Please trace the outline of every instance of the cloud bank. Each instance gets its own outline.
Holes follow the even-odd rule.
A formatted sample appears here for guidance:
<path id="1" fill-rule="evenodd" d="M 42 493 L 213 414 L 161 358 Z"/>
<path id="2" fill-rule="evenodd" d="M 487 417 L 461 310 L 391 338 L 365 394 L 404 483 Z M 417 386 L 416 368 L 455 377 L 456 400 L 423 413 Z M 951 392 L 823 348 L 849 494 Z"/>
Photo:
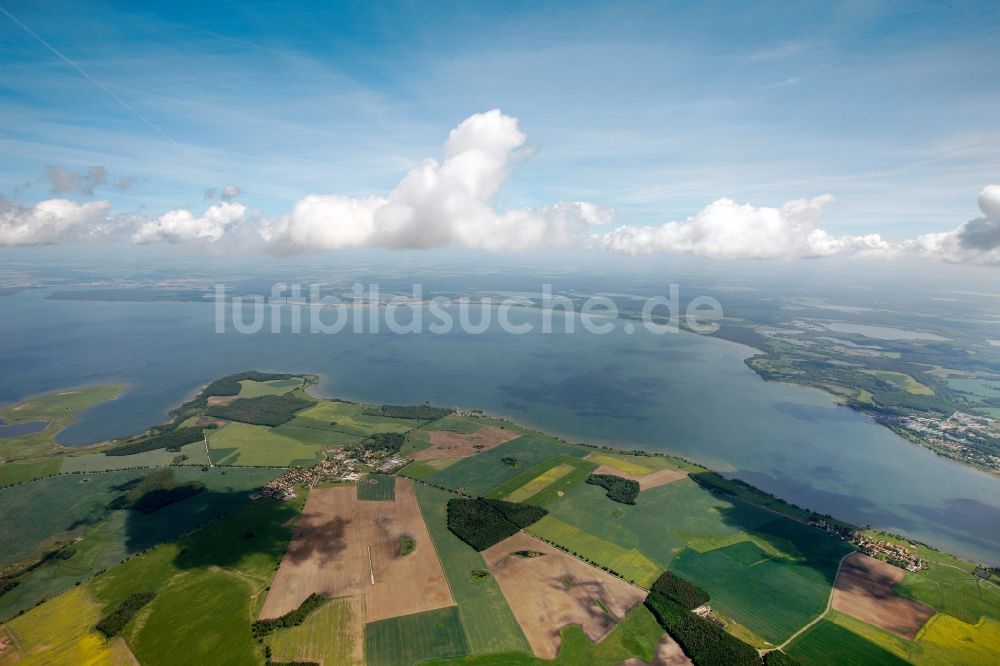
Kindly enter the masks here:
<path id="1" fill-rule="evenodd" d="M 44 201 L 32 206 L 26 206 L 10 202 L 0 194 L 0 246 L 13 246 L 46 244 L 86 238 L 106 221 L 111 207 L 108 201 L 91 202 L 82 204 L 64 199 L 53 199 Z"/>
<path id="2" fill-rule="evenodd" d="M 282 254 L 364 247 L 421 249 L 447 247 L 502 251 L 566 248 L 589 248 L 630 255 L 659 254 L 688 254 L 717 259 L 789 259 L 826 257 L 919 258 L 943 261 L 1000 264 L 1000 185 L 987 185 L 978 196 L 982 216 L 944 232 L 926 234 L 894 244 L 877 235 L 833 235 L 822 227 L 823 213 L 836 201 L 830 194 L 790 201 L 779 207 L 759 207 L 721 197 L 685 220 L 647 226 L 623 225 L 612 229 L 615 211 L 586 202 L 564 201 L 535 208 L 500 209 L 496 202 L 515 165 L 532 155 L 516 119 L 495 110 L 469 116 L 448 134 L 440 160 L 429 158 L 412 168 L 389 193 L 358 196 L 313 193 L 297 201 L 286 215 L 266 220 L 235 200 L 243 191 L 234 183 L 204 191 L 206 200 L 213 201 L 201 215 L 181 208 L 153 217 L 131 214 L 112 215 L 109 201 L 81 203 L 56 198 L 27 207 L 0 197 L 0 246 L 42 244 L 91 239 L 122 240 L 134 243 L 217 243 L 241 230 L 240 240 L 253 236 L 261 247 Z M 81 175 L 50 165 L 49 178 L 53 191 L 87 194 L 109 181 L 106 170 L 96 166 Z"/>
<path id="3" fill-rule="evenodd" d="M 822 257 L 843 254 L 888 250 L 890 246 L 877 235 L 834 237 L 819 227 L 822 209 L 835 201 L 831 195 L 823 195 L 809 199 L 793 200 L 778 208 L 739 204 L 727 198 L 719 199 L 683 222 L 669 222 L 660 226 L 622 226 L 597 238 L 599 245 L 609 250 L 628 254 L 683 253 L 722 259 L 776 259 Z"/>

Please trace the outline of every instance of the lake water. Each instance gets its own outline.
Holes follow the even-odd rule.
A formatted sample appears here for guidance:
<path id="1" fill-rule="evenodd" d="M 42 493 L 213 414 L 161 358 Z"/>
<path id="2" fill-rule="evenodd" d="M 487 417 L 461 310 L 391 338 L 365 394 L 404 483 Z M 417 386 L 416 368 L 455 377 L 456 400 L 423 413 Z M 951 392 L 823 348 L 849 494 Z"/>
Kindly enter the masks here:
<path id="1" fill-rule="evenodd" d="M 822 325 L 828 329 L 836 332 L 857 334 L 874 339 L 887 340 L 913 340 L 946 341 L 950 339 L 933 333 L 903 329 L 893 327 L 851 323 L 845 322 L 829 322 Z"/>
<path id="2" fill-rule="evenodd" d="M 137 432 L 163 420 L 168 409 L 191 395 L 196 387 L 222 375 L 248 369 L 320 373 L 323 377 L 317 393 L 376 402 L 412 403 L 430 400 L 437 404 L 482 409 L 583 441 L 661 450 L 687 457 L 749 482 L 793 502 L 864 525 L 869 524 L 915 537 L 965 556 L 1000 565 L 1000 480 L 908 443 L 856 413 L 835 405 L 829 395 L 817 390 L 763 381 L 742 362 L 753 350 L 726 341 L 690 334 L 653 335 L 641 330 L 629 336 L 619 327 L 610 335 L 509 335 L 493 328 L 481 335 L 316 334 L 215 334 L 213 305 L 193 303 L 121 303 L 45 301 L 37 290 L 1 299 L 0 340 L 0 403 L 14 402 L 34 393 L 102 382 L 123 381 L 131 387 L 121 398 L 92 409 L 61 436 L 66 444 L 79 444 Z"/>
<path id="3" fill-rule="evenodd" d="M 38 421 L 14 424 L 8 424 L 0 417 L 0 438 L 10 437 L 40 432 L 48 425 L 48 421 Z"/>

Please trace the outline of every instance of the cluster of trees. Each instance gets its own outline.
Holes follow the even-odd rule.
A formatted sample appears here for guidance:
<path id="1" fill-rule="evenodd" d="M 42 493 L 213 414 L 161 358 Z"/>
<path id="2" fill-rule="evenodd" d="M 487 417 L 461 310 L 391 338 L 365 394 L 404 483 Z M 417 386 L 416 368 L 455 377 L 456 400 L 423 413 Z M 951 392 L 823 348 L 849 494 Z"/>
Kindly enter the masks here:
<path id="1" fill-rule="evenodd" d="M 694 614 L 669 598 L 662 592 L 653 591 L 648 595 L 645 603 L 660 624 L 680 645 L 686 654 L 699 666 L 760 666 L 761 662 L 760 656 L 755 648 L 726 632 L 723 628 L 711 621 Z"/>
<path id="2" fill-rule="evenodd" d="M 206 398 L 210 396 L 229 396 L 238 395 L 242 389 L 241 381 L 252 381 L 261 382 L 292 379 L 301 376 L 290 374 L 268 373 L 256 371 L 246 371 L 227 376 L 216 380 L 207 385 L 202 391 L 200 395 Z"/>
<path id="3" fill-rule="evenodd" d="M 258 620 L 253 623 L 251 629 L 255 638 L 261 638 L 279 629 L 292 627 L 301 625 L 310 614 L 329 601 L 329 597 L 316 593 L 312 593 L 302 602 L 298 608 L 278 618 Z"/>
<path id="4" fill-rule="evenodd" d="M 399 452 L 405 442 L 405 435 L 398 433 L 374 433 L 363 441 L 360 445 L 363 448 L 369 450 L 387 450 L 394 453 Z"/>
<path id="5" fill-rule="evenodd" d="M 473 499 L 455 498 L 448 501 L 447 509 L 447 525 L 450 530 L 466 543 L 478 551 L 484 550 L 536 522 L 548 513 L 545 509 L 531 505 L 514 503 L 491 499 L 479 498 Z"/>
<path id="6" fill-rule="evenodd" d="M 107 508 L 112 510 L 129 508 L 147 514 L 152 513 L 167 506 L 202 492 L 205 488 L 204 484 L 199 482 L 177 483 L 170 469 L 161 469 L 140 479 L 118 487 L 125 492 L 117 496 L 108 503 Z"/>
<path id="7" fill-rule="evenodd" d="M 787 654 L 779 650 L 773 650 L 765 654 L 764 661 L 765 666 L 800 666 L 800 662 Z"/>
<path id="8" fill-rule="evenodd" d="M 155 597 L 155 593 L 150 591 L 144 591 L 131 594 L 117 607 L 110 613 L 102 618 L 96 625 L 96 629 L 109 639 L 118 634 L 138 611 Z"/>
<path id="9" fill-rule="evenodd" d="M 206 411 L 207 416 L 258 425 L 276 427 L 291 420 L 297 412 L 312 405 L 314 401 L 293 393 L 282 395 L 266 395 L 253 398 L 243 398 L 235 400 L 227 405 L 217 405 L 209 407 Z"/>
<path id="10" fill-rule="evenodd" d="M 213 396 L 234 396 L 239 394 L 242 388 L 240 382 L 244 380 L 263 381 L 281 380 L 302 377 L 301 375 L 270 373 L 264 373 L 256 371 L 246 371 L 221 378 L 210 383 L 193 399 L 172 410 L 170 414 L 175 421 L 166 428 L 173 427 L 207 406 L 207 398 Z"/>
<path id="11" fill-rule="evenodd" d="M 687 580 L 668 571 L 664 571 L 651 587 L 651 591 L 662 593 L 668 598 L 684 608 L 690 610 L 709 602 L 710 596 L 706 591 Z"/>
<path id="12" fill-rule="evenodd" d="M 104 452 L 106 456 L 125 456 L 159 449 L 178 450 L 184 445 L 202 440 L 204 436 L 205 426 L 192 426 L 173 429 L 131 442 L 119 445 Z"/>
<path id="13" fill-rule="evenodd" d="M 626 504 L 634 505 L 640 490 L 638 482 L 615 475 L 605 474 L 591 474 L 586 481 L 589 484 L 600 486 L 604 488 L 607 492 L 607 497 L 615 501 Z"/>
<path id="14" fill-rule="evenodd" d="M 13 578 L 5 578 L 0 578 L 0 596 L 1 596 L 17 587 L 20 583 L 19 579 Z"/>
<path id="15" fill-rule="evenodd" d="M 438 419 L 453 413 L 453 409 L 434 407 L 428 404 L 407 406 L 403 405 L 384 405 L 374 408 L 366 408 L 363 413 L 367 415 L 401 419 L 425 420 L 429 421 Z"/>

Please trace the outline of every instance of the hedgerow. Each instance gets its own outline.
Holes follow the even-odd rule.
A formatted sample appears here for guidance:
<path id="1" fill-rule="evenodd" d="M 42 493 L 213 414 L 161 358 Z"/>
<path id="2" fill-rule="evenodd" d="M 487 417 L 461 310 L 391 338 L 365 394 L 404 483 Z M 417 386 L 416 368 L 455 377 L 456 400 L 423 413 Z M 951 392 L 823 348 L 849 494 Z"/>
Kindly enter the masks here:
<path id="1" fill-rule="evenodd" d="M 136 613 L 155 597 L 155 593 L 150 591 L 144 591 L 131 594 L 117 607 L 110 613 L 102 618 L 96 625 L 96 629 L 110 639 L 119 633 Z"/>

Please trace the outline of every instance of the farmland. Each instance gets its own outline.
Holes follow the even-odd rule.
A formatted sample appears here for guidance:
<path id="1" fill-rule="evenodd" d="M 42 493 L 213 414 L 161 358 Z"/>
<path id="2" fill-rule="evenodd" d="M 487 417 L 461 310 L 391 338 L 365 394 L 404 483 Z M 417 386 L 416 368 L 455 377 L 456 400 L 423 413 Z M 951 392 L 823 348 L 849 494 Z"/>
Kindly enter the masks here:
<path id="1" fill-rule="evenodd" d="M 345 597 L 332 600 L 319 609 L 310 614 L 302 625 L 277 631 L 269 640 L 275 661 L 309 661 L 354 666 L 364 664 L 363 654 L 362 627 L 364 610 L 362 597 Z"/>
<path id="2" fill-rule="evenodd" d="M 371 621 L 453 605 L 453 600 L 438 558 L 421 516 L 411 482 L 401 479 L 396 485 L 395 499 L 391 501 L 359 501 L 354 486 L 344 486 L 313 489 L 307 501 L 305 511 L 260 612 L 261 619 L 278 617 L 294 609 L 313 592 L 332 597 L 363 595 L 365 599 L 365 618 Z M 400 539 L 404 536 L 414 539 L 415 547 L 410 555 L 400 556 Z"/>
<path id="3" fill-rule="evenodd" d="M 473 495 L 481 495 L 513 478 L 522 472 L 550 458 L 564 454 L 569 456 L 581 458 L 587 453 L 587 449 L 554 443 L 544 439 L 526 435 L 512 440 L 472 457 L 465 458 L 432 476 L 428 480 L 434 484 L 454 489 L 461 489 Z"/>
<path id="4" fill-rule="evenodd" d="M 490 426 L 484 426 L 470 433 L 464 433 L 451 430 L 426 430 L 427 446 L 416 451 L 411 456 L 416 460 L 421 460 L 437 458 L 461 458 L 471 456 L 485 450 L 493 448 L 520 435 L 519 433 Z"/>
<path id="5" fill-rule="evenodd" d="M 447 529 L 447 501 L 455 495 L 431 487 L 418 485 L 416 491 L 419 505 L 439 556 L 453 594 L 457 603 L 470 650 L 475 653 L 527 651 L 530 647 L 493 576 L 475 578 L 472 572 L 486 568 L 483 557 Z"/>
<path id="6" fill-rule="evenodd" d="M 807 622 L 824 611 L 841 557 L 850 552 L 850 548 L 816 530 L 801 526 L 787 519 L 780 518 L 755 530 L 754 535 L 765 540 L 782 553 L 779 557 L 762 550 L 754 541 L 746 541 L 700 553 L 692 549 L 684 551 L 671 565 L 671 570 L 700 586 L 710 593 L 713 606 L 770 642 L 778 644 Z"/>
<path id="7" fill-rule="evenodd" d="M 365 626 L 365 647 L 366 659 L 369 666 L 395 666 L 399 664 L 409 664 L 435 657 L 456 657 L 468 654 L 468 648 L 456 607 L 444 608 L 370 623 Z"/>
<path id="8" fill-rule="evenodd" d="M 361 404 L 337 401 L 320 401 L 315 405 L 299 412 L 297 416 L 311 419 L 328 424 L 340 431 L 349 434 L 365 436 L 377 432 L 393 432 L 404 433 L 420 425 L 419 421 L 404 419 L 389 418 L 382 416 L 375 416 L 365 413 L 368 406 Z"/>
<path id="9" fill-rule="evenodd" d="M 278 434 L 272 429 L 262 426 L 234 422 L 208 434 L 209 454 L 216 465 L 262 466 L 290 466 L 296 464 L 314 464 L 320 452 L 320 446 L 304 444 L 295 439 Z"/>
<path id="10" fill-rule="evenodd" d="M 62 474 L 82 472 L 87 473 L 139 468 L 168 466 L 173 464 L 194 465 L 206 465 L 210 462 L 204 442 L 194 442 L 183 446 L 177 451 L 160 449 L 122 456 L 109 456 L 102 453 L 94 453 L 83 455 L 68 456 L 62 459 L 61 465 L 57 470 Z M 178 460 L 178 456 L 183 456 L 183 460 Z"/>
<path id="11" fill-rule="evenodd" d="M 303 378 L 294 377 L 294 378 L 263 381 L 247 380 L 240 381 L 241 388 L 238 394 L 240 398 L 250 398 L 259 397 L 265 395 L 283 395 L 293 390 L 300 388 L 303 384 Z"/>
<path id="12" fill-rule="evenodd" d="M 645 598 L 645 592 L 524 533 L 518 533 L 485 551 L 483 555 L 527 637 L 535 656 L 551 659 L 557 656 L 560 643 L 559 630 L 566 625 L 579 624 L 589 639 L 595 642 L 602 638 L 637 605 Z"/>
<path id="13" fill-rule="evenodd" d="M 567 550 L 594 562 L 606 566 L 624 578 L 644 587 L 648 587 L 660 573 L 660 568 L 637 549 L 627 549 L 582 530 L 551 516 L 547 516 L 529 528 L 530 532 Z"/>
<path id="14" fill-rule="evenodd" d="M 0 490 L 0 539 L 12 545 L 0 552 L 0 568 L 17 583 L 0 596 L 0 618 L 26 613 L 1 628 L 18 646 L 0 655 L 0 666 L 44 649 L 65 662 L 169 664 L 181 653 L 197 663 L 259 664 L 298 661 L 353 664 L 440 663 L 471 664 L 590 664 L 652 663 L 658 649 L 686 663 L 642 599 L 664 569 L 708 593 L 705 625 L 761 648 L 775 647 L 825 611 L 839 569 L 832 610 L 785 649 L 806 664 L 821 663 L 824 654 L 848 663 L 985 663 L 1000 637 L 1000 590 L 992 579 L 972 576 L 975 565 L 917 545 L 908 544 L 927 565 L 914 573 L 856 554 L 840 564 L 853 547 L 824 531 L 779 514 L 801 519 L 810 515 L 760 491 L 673 458 L 611 451 L 572 444 L 490 417 L 452 413 L 432 421 L 406 417 L 445 413 L 425 406 L 387 407 L 319 400 L 276 426 L 214 420 L 203 441 L 118 456 L 104 453 L 111 444 L 29 458 L 0 466 L 0 478 L 36 479 Z M 242 373 L 222 394 L 198 397 L 178 409 L 173 422 L 129 441 L 138 442 L 205 426 L 204 409 L 303 393 L 304 377 Z M 449 530 L 448 501 L 481 511 L 532 517 L 477 537 L 459 517 Z M 283 616 L 315 592 L 332 597 L 298 625 L 278 629 L 258 640 L 249 630 L 254 620 Z M 93 633 L 97 620 L 137 593 L 152 595 L 111 642 Z M 605 488 L 584 482 L 597 471 L 639 483 L 634 505 L 611 501 Z M 327 476 L 279 468 L 320 462 L 334 471 Z M 148 513 L 133 509 L 150 488 L 162 490 Z M 254 492 L 281 473 L 288 492 Z M 402 457 L 384 469 L 404 468 L 399 475 L 372 472 L 399 449 Z"/>
<path id="15" fill-rule="evenodd" d="M 52 477 L 0 490 L 0 538 L 11 546 L 0 553 L 0 565 L 7 565 L 54 546 L 75 539 L 73 556 L 65 560 L 53 560 L 25 574 L 16 588 L 0 597 L 0 618 L 6 617 L 93 575 L 96 571 L 116 564 L 130 554 L 171 539 L 222 514 L 246 505 L 248 493 L 275 475 L 270 470 L 209 470 L 204 472 L 196 468 L 173 468 L 178 482 L 197 481 L 205 485 L 206 491 L 150 514 L 124 510 L 108 512 L 106 505 L 120 493 L 115 489 L 148 475 L 150 470 L 136 470 L 87 475 L 77 474 Z"/>
<path id="16" fill-rule="evenodd" d="M 54 456 L 50 456 L 31 460 L 7 462 L 0 465 L 0 488 L 6 486 L 33 480 L 58 473 L 63 462 L 63 458 Z"/>
<path id="17" fill-rule="evenodd" d="M 811 628 L 793 643 L 788 650 L 789 655 L 798 660 L 803 666 L 822 665 L 834 663 L 846 666 L 901 666 L 907 663 L 893 654 L 838 625 L 827 620 L 823 620 Z"/>
<path id="18" fill-rule="evenodd" d="M 544 660 L 522 653 L 507 653 L 478 655 L 455 659 L 428 661 L 433 666 L 521 666 L 576 666 L 580 664 L 595 666 L 616 666 L 622 664 L 637 664 L 631 659 L 638 659 L 645 663 L 656 663 L 665 666 L 685 666 L 691 663 L 683 654 L 678 654 L 679 647 L 668 639 L 664 639 L 664 632 L 648 609 L 641 605 L 635 608 L 598 643 L 592 643 L 579 626 L 572 625 L 560 630 L 560 649 L 556 660 Z M 654 654 L 663 654 L 663 661 L 653 662 Z"/>
<path id="19" fill-rule="evenodd" d="M 544 506 L 567 493 L 573 488 L 581 484 L 595 468 L 594 464 L 575 456 L 562 454 L 532 467 L 487 492 L 487 497 L 534 504 Z"/>
<path id="20" fill-rule="evenodd" d="M 843 562 L 837 577 L 832 604 L 833 608 L 912 640 L 923 625 L 933 614 L 933 610 L 928 607 L 894 593 L 892 587 L 904 578 L 904 570 L 861 553 L 852 553 Z"/>
<path id="21" fill-rule="evenodd" d="M 115 666 L 124 666 L 135 662 L 121 637 L 108 642 L 92 628 L 99 618 L 99 609 L 85 589 L 76 588 L 57 597 L 28 615 L 18 617 L 7 624 L 6 628 L 17 646 L 16 650 L 0 655 L 0 666 L 17 663 L 87 664 L 109 664 Z"/>
<path id="22" fill-rule="evenodd" d="M 395 497 L 395 476 L 379 474 L 368 474 L 359 481 L 357 487 L 357 497 L 360 500 L 375 501 L 392 501 Z"/>

